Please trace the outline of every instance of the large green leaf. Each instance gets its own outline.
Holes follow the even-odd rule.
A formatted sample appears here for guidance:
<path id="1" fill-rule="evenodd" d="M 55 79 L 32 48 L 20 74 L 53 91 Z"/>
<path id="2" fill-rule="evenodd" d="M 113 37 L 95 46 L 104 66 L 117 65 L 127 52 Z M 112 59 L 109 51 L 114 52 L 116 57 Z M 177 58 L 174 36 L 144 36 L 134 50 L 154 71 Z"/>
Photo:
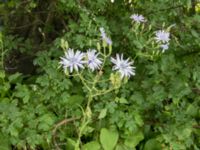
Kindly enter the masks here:
<path id="1" fill-rule="evenodd" d="M 90 142 L 86 144 L 83 146 L 83 150 L 100 150 L 101 148 L 100 144 L 96 141 L 91 141 L 93 142 Z"/>
<path id="2" fill-rule="evenodd" d="M 142 132 L 140 131 L 139 131 L 135 133 L 130 136 L 126 139 L 124 144 L 129 147 L 131 148 L 135 148 L 139 143 L 140 141 L 144 139 L 144 136 Z"/>
<path id="3" fill-rule="evenodd" d="M 160 143 L 155 139 L 151 139 L 149 140 L 145 143 L 144 150 L 161 150 L 162 148 Z"/>
<path id="4" fill-rule="evenodd" d="M 104 150 L 113 150 L 117 143 L 118 139 L 119 136 L 117 131 L 109 130 L 105 128 L 102 128 L 101 130 L 100 137 L 100 141 Z"/>

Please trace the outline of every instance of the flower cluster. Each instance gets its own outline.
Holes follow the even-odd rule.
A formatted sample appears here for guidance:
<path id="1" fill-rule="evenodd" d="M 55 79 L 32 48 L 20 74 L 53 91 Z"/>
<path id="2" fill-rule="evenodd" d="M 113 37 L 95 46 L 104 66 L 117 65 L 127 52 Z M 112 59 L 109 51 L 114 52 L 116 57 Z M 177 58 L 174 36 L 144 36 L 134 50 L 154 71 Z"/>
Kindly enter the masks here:
<path id="1" fill-rule="evenodd" d="M 67 71 L 68 68 L 70 73 L 72 73 L 74 70 L 78 72 L 81 69 L 85 68 L 85 66 L 91 70 L 92 71 L 99 69 L 101 69 L 100 68 L 102 64 L 102 59 L 97 57 L 100 55 L 94 49 L 90 50 L 90 49 L 85 53 L 83 53 L 80 51 L 79 50 L 75 51 L 73 49 L 69 49 L 67 50 L 69 51 L 65 52 L 65 56 L 61 58 L 60 64 L 62 65 L 64 70 Z M 128 60 L 130 59 L 123 59 L 123 54 L 121 55 L 117 54 L 116 56 L 116 60 L 115 58 L 111 58 L 111 62 L 114 64 L 113 69 L 119 72 L 121 76 L 121 78 L 128 77 L 128 79 L 131 75 L 135 75 L 135 67 L 131 66 L 134 63 L 131 61 Z"/>
<path id="2" fill-rule="evenodd" d="M 169 47 L 170 33 L 163 30 L 160 30 L 156 31 L 156 33 L 155 38 L 156 42 L 160 44 L 160 48 L 162 49 L 162 52 L 166 51 Z M 129 17 L 135 22 L 138 23 L 142 23 L 146 22 L 146 20 L 144 16 L 139 14 L 133 14 Z"/>
<path id="3" fill-rule="evenodd" d="M 155 39 L 157 43 L 161 43 L 160 47 L 162 48 L 162 52 L 163 52 L 168 49 L 169 45 L 169 40 L 170 40 L 169 36 L 170 38 L 170 33 L 163 30 L 158 30 L 160 31 L 156 31 L 156 35 Z"/>

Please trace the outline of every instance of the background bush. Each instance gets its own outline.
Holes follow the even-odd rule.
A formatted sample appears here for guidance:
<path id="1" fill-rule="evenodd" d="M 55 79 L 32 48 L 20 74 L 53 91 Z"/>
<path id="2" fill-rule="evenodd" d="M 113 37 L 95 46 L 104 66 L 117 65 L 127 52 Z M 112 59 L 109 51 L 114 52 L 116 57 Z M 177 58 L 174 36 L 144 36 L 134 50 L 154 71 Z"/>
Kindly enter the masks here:
<path id="1" fill-rule="evenodd" d="M 116 150 L 127 150 L 131 149 L 146 150 L 159 150 L 163 149 L 184 150 L 200 150 L 200 113 L 199 109 L 200 103 L 200 63 L 199 59 L 200 53 L 200 2 L 196 0 L 179 0 L 175 1 L 167 0 L 117 0 L 113 2 L 106 0 L 49 0 L 45 1 L 39 0 L 5 0 L 0 2 L 0 40 L 1 52 L 0 91 L 0 149 L 74 149 L 73 145 L 76 140 L 82 114 L 80 106 L 85 106 L 86 102 L 85 90 L 78 79 L 66 77 L 62 70 L 58 68 L 59 57 L 64 54 L 62 49 L 68 46 L 85 51 L 89 48 L 95 48 L 100 39 L 99 34 L 99 28 L 103 26 L 113 42 L 113 54 L 123 52 L 125 56 L 133 58 L 142 51 L 147 51 L 151 48 L 147 44 L 148 39 L 154 31 L 174 25 L 170 30 L 171 38 L 169 50 L 156 58 L 150 59 L 146 57 L 139 56 L 135 59 L 136 75 L 130 79 L 128 83 L 117 92 L 110 93 L 96 98 L 92 104 L 93 114 L 93 122 L 89 125 L 81 140 L 81 148 L 86 150 L 106 149 L 106 144 L 110 146 L 113 142 Z M 143 31 L 137 38 L 133 31 L 134 27 L 129 17 L 135 12 L 144 15 L 148 21 L 139 29 Z M 117 143 L 113 140 L 117 138 Z"/>

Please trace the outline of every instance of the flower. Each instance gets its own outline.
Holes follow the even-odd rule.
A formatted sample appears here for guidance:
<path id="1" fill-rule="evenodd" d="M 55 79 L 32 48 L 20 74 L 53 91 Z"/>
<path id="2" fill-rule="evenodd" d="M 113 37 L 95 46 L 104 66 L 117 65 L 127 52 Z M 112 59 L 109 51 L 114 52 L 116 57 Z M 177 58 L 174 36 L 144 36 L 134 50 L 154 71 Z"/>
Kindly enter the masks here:
<path id="1" fill-rule="evenodd" d="M 168 43 L 166 44 L 162 44 L 160 47 L 162 48 L 162 52 L 165 52 L 169 47 Z"/>
<path id="2" fill-rule="evenodd" d="M 107 36 L 106 35 L 105 31 L 103 27 L 101 27 L 100 30 L 102 39 L 103 39 Z"/>
<path id="3" fill-rule="evenodd" d="M 63 57 L 61 57 L 61 59 L 60 64 L 63 65 L 64 71 L 65 69 L 65 72 L 68 67 L 70 71 L 71 74 L 75 68 L 76 72 L 77 70 L 78 72 L 79 68 L 84 68 L 83 63 L 84 65 L 83 57 L 84 59 L 84 54 L 82 52 L 78 51 L 74 52 L 74 50 L 69 48 L 67 52 L 65 52 L 65 56 Z"/>
<path id="4" fill-rule="evenodd" d="M 134 21 L 138 23 L 145 22 L 146 22 L 145 18 L 141 15 L 138 14 L 134 14 L 129 17 Z"/>
<path id="5" fill-rule="evenodd" d="M 163 30 L 158 30 L 160 31 L 156 31 L 156 37 L 155 38 L 157 42 L 168 43 L 170 39 L 170 37 L 169 39 L 170 33 Z"/>
<path id="6" fill-rule="evenodd" d="M 102 40 L 104 40 L 108 45 L 112 45 L 112 40 L 108 37 L 107 36 L 103 27 L 100 28 L 100 29 Z"/>
<path id="7" fill-rule="evenodd" d="M 109 38 L 107 37 L 104 39 L 108 45 L 112 45 L 112 40 Z"/>
<path id="8" fill-rule="evenodd" d="M 114 64 L 113 69 L 114 70 L 120 71 L 118 72 L 121 74 L 121 78 L 126 77 L 130 77 L 131 75 L 135 75 L 135 67 L 131 66 L 133 63 L 134 62 L 130 62 L 129 59 L 124 60 L 123 57 L 123 53 L 121 56 L 118 54 L 117 53 L 116 58 L 117 59 L 111 58 L 111 62 Z"/>
<path id="9" fill-rule="evenodd" d="M 92 50 L 89 49 L 86 54 L 87 64 L 89 69 L 90 68 L 93 72 L 95 69 L 99 69 L 99 68 L 102 63 L 102 62 L 98 57 L 99 53 L 96 53 L 96 50 L 92 49 Z"/>

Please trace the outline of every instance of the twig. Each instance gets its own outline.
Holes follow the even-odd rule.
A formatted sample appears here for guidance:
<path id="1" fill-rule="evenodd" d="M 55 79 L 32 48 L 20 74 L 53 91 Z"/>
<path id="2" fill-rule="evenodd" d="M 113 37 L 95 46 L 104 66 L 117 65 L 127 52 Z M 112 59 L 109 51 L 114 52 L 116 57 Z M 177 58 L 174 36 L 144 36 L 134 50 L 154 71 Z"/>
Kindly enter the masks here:
<path id="1" fill-rule="evenodd" d="M 196 94 L 200 94 L 200 89 L 196 88 L 192 88 L 192 91 L 196 93 Z"/>
<path id="2" fill-rule="evenodd" d="M 52 132 L 53 132 L 53 142 L 55 145 L 57 150 L 60 150 L 59 144 L 56 142 L 56 135 L 57 129 L 61 126 L 69 123 L 78 119 L 80 118 L 68 118 L 70 119 L 65 119 L 56 124 Z"/>
<path id="3" fill-rule="evenodd" d="M 193 125 L 193 128 L 200 129 L 200 125 Z"/>

